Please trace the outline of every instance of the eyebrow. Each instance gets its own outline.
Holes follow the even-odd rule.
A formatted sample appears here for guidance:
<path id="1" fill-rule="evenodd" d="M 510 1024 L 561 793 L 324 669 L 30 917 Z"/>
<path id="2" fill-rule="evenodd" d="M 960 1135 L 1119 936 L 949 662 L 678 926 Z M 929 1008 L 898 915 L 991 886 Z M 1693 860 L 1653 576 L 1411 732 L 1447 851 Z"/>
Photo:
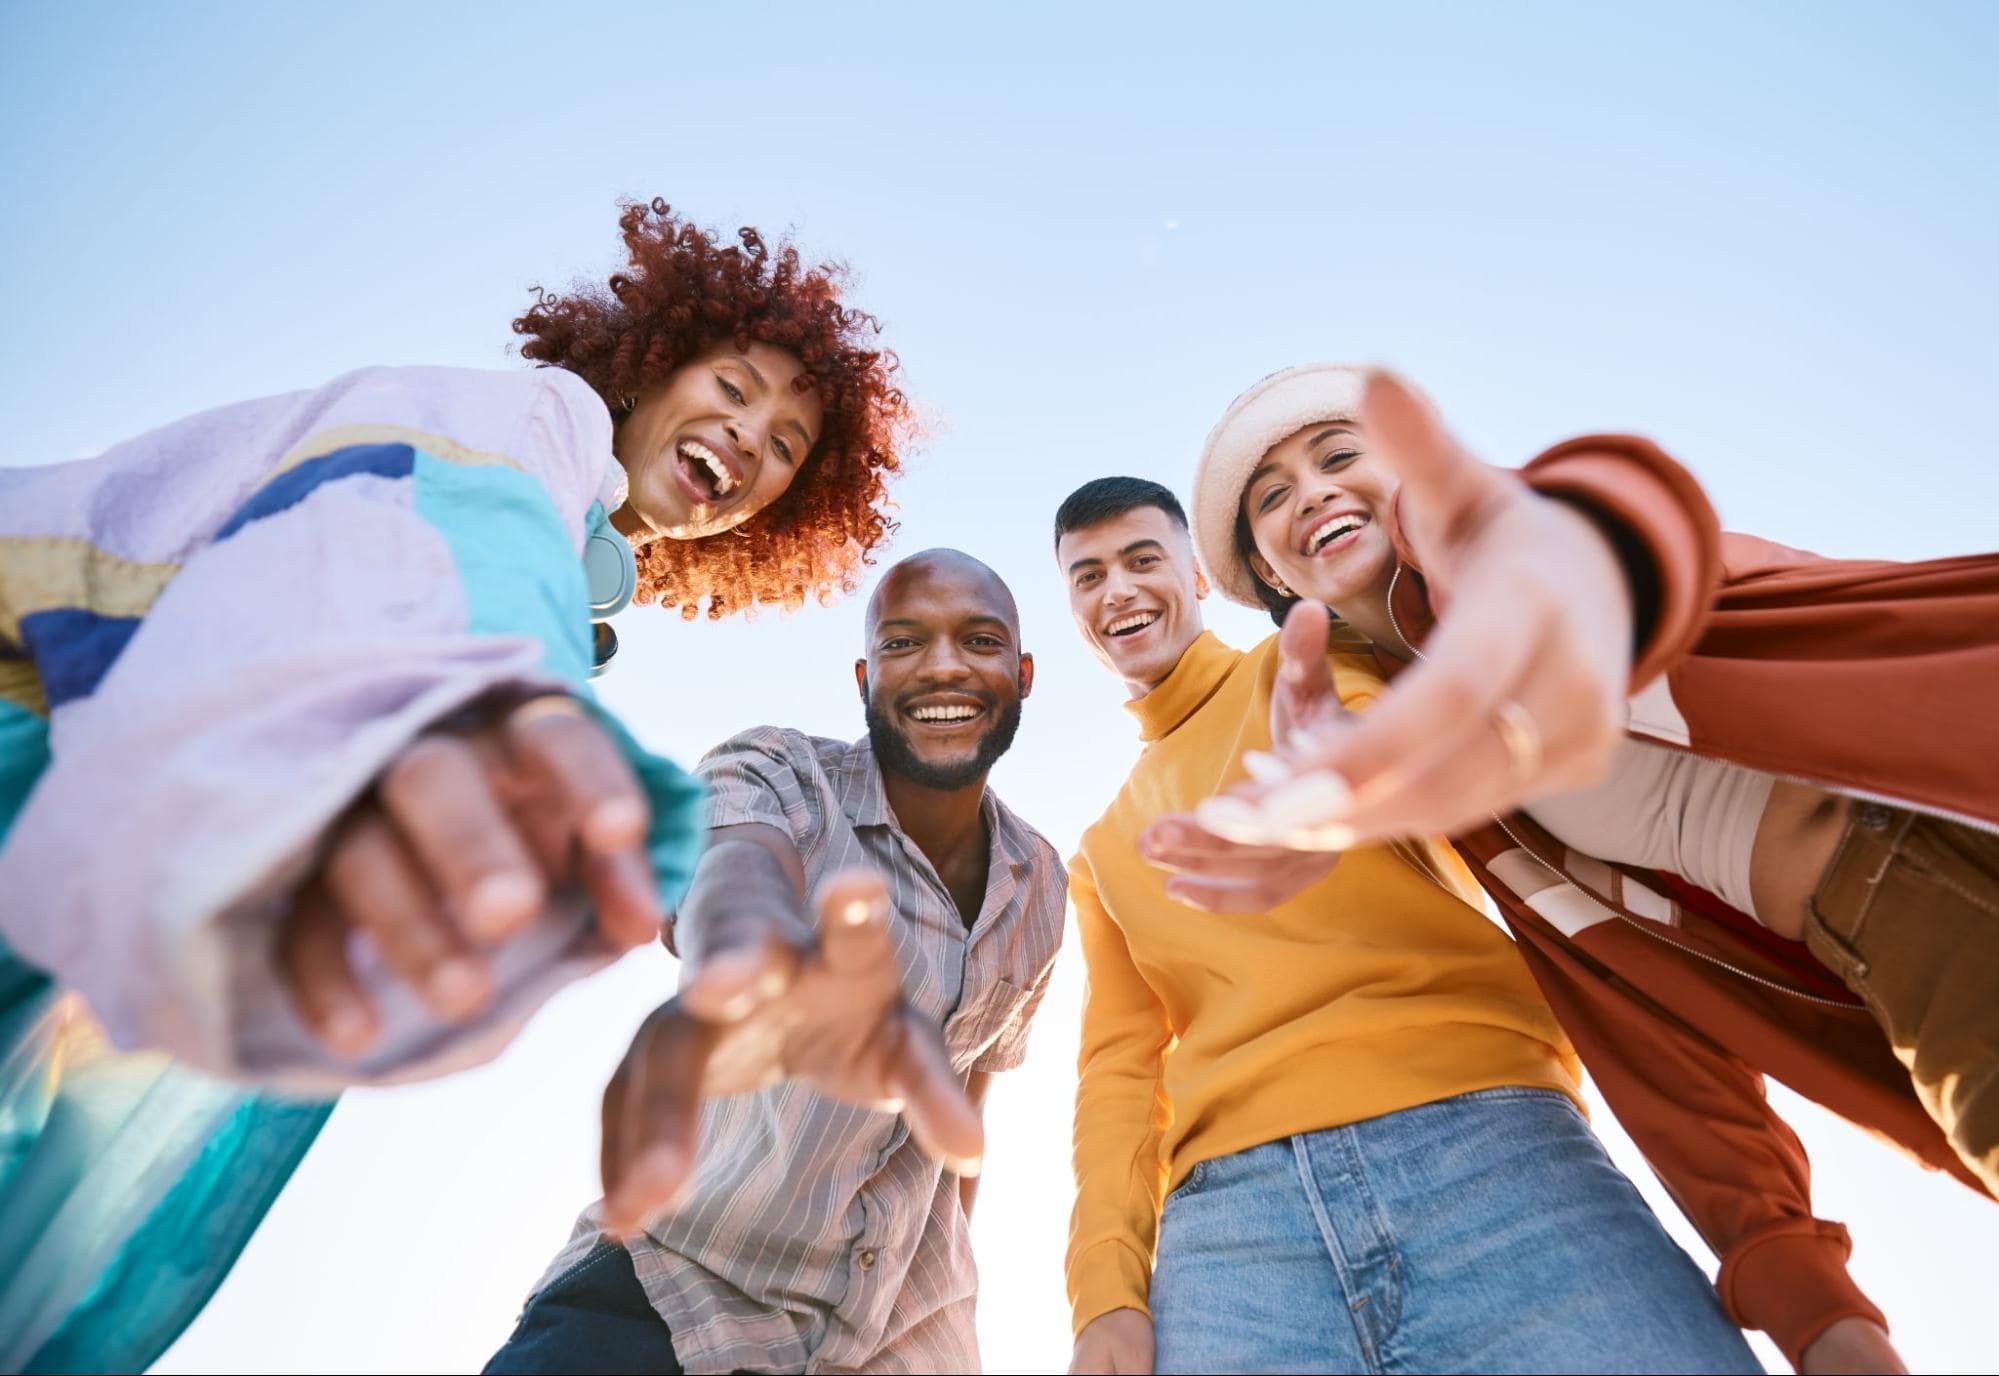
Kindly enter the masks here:
<path id="1" fill-rule="evenodd" d="M 1149 547 L 1164 553 L 1166 548 L 1159 540 L 1147 537 L 1131 543 L 1118 550 L 1116 557 L 1122 559 L 1142 549 Z M 1073 562 L 1067 571 L 1072 575 L 1080 569 L 1093 565 L 1101 565 L 1104 560 L 1091 556 Z"/>
<path id="2" fill-rule="evenodd" d="M 1307 449 L 1313 448 L 1328 437 L 1337 434 L 1358 434 L 1357 430 L 1350 424 L 1342 423 L 1329 426 L 1313 435 L 1307 445 Z M 1267 461 L 1255 469 L 1243 486 L 1245 491 L 1260 479 L 1268 474 L 1275 465 Z"/>

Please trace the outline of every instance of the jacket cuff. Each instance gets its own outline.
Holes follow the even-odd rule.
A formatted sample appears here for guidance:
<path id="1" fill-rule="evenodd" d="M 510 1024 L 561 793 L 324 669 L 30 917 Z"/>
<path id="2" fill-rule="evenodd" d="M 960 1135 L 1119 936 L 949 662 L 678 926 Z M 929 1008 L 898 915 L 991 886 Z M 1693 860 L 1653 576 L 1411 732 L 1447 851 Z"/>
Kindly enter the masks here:
<path id="1" fill-rule="evenodd" d="M 1721 579 L 1720 526 L 1711 504 L 1693 475 L 1649 441 L 1635 436 L 1591 435 L 1558 444 L 1521 469 L 1521 477 L 1538 493 L 1567 500 L 1622 528 L 1631 539 L 1621 558 L 1637 552 L 1648 558 L 1656 578 L 1656 600 L 1649 632 L 1635 649 L 1631 685 L 1634 692 L 1674 666 L 1692 649 L 1705 623 Z"/>
<path id="2" fill-rule="evenodd" d="M 1070 1296 L 1072 1305 L 1072 1334 L 1079 1334 L 1094 1319 L 1119 1308 L 1132 1308 L 1150 1315 L 1149 1303 L 1150 1265 L 1122 1241 L 1108 1240 L 1090 1245 L 1071 1259 L 1068 1267 Z"/>
<path id="3" fill-rule="evenodd" d="M 1810 1218 L 1789 1220 L 1752 1232 L 1730 1249 L 1715 1283 L 1727 1313 L 1742 1327 L 1764 1330 L 1797 1368 L 1802 1352 L 1838 1319 L 1855 1316 L 1869 1319 L 1886 1329 L 1886 1319 L 1849 1277 L 1846 1265 L 1852 1245 L 1844 1225 Z"/>

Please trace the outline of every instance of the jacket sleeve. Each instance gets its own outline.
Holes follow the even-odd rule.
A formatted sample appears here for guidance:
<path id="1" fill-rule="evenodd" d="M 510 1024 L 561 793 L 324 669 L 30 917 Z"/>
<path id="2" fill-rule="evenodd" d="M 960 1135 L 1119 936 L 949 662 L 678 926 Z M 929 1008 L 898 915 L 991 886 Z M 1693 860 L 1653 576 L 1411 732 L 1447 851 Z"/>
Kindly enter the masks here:
<path id="1" fill-rule="evenodd" d="M 1886 1325 L 1884 1318 L 1846 1272 L 1851 1241 L 1843 1225 L 1815 1218 L 1811 1212 L 1809 1163 L 1799 1139 L 1767 1103 L 1762 1077 L 1646 998 L 1535 918 L 1508 911 L 1519 948 L 1605 1100 L 1680 1207 L 1722 1262 L 1716 1286 L 1727 1312 L 1740 1326 L 1764 1330 L 1796 1366 L 1802 1350 L 1839 1318 L 1858 1315 Z"/>
<path id="2" fill-rule="evenodd" d="M 1077 1191 L 1065 1264 L 1075 1332 L 1106 1312 L 1127 1307 L 1149 1312 L 1148 1299 L 1159 1214 L 1167 1176 L 1158 1148 L 1171 1114 L 1162 1086 L 1164 1058 L 1172 1038 L 1164 1010 L 1132 961 L 1123 934 L 1102 906 L 1087 859 L 1079 855 L 1070 865 L 1070 889 L 1087 968 L 1074 1125 L 1074 1166 Z"/>
<path id="3" fill-rule="evenodd" d="M 1611 523 L 1627 539 L 1616 541 L 1650 563 L 1656 600 L 1649 631 L 1635 650 L 1631 686 L 1634 692 L 1672 667 L 1692 649 L 1709 612 L 1722 577 L 1721 534 L 1717 516 L 1696 478 L 1654 443 L 1631 435 L 1590 435 L 1555 445 L 1521 469 L 1521 478 L 1538 493 L 1574 501 Z"/>
<path id="4" fill-rule="evenodd" d="M 531 384 L 504 453 L 470 453 L 445 438 L 383 424 L 333 429 L 289 458 L 185 564 L 89 678 L 92 627 L 31 647 L 51 696 L 50 759 L 0 852 L 0 932 L 16 952 L 80 991 L 119 1047 L 163 1050 L 207 1072 L 303 1093 L 438 1074 L 490 1058 L 553 991 L 611 958 L 581 902 L 573 897 L 494 955 L 499 997 L 473 1024 L 443 1027 L 359 950 L 385 1032 L 362 1063 L 334 1062 L 294 1017 L 271 960 L 276 928 L 331 823 L 422 730 L 494 691 L 563 690 L 589 701 L 587 596 L 579 556 L 584 520 L 610 463 L 607 421 L 574 377 L 550 375 Z M 669 900 L 686 884 L 699 834 L 699 787 L 603 717 L 652 798 L 653 850 Z M 392 374 L 366 396 L 369 417 L 424 416 L 419 388 L 400 393 Z"/>

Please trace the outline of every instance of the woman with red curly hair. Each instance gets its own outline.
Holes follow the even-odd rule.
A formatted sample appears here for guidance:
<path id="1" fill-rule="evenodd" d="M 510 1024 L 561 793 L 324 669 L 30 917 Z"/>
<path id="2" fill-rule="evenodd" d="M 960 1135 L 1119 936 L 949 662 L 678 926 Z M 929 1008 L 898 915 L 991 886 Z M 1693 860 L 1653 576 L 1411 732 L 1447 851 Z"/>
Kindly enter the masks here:
<path id="1" fill-rule="evenodd" d="M 841 302 L 841 273 L 826 265 L 807 268 L 789 243 L 772 251 L 754 228 L 739 231 L 740 246 L 723 246 L 657 201 L 627 208 L 620 222 L 629 262 L 606 286 L 565 297 L 544 296 L 514 324 L 524 358 L 573 372 L 591 385 L 613 415 L 615 455 L 629 477 L 629 494 L 611 522 L 637 548 L 638 601 L 674 606 L 692 620 L 704 602 L 711 618 L 769 603 L 792 609 L 852 588 L 861 566 L 894 526 L 880 511 L 909 416 L 892 355 L 867 346 L 877 321 Z M 740 539 L 710 540 L 727 531 Z"/>
<path id="2" fill-rule="evenodd" d="M 371 368 L 300 393 L 240 403 L 171 424 L 81 463 L 0 471 L 0 1070 L 0 1369 L 144 1369 L 207 1301 L 346 1086 L 433 1077 L 491 1058 L 554 991 L 651 939 L 685 887 L 704 836 L 698 787 L 596 708 L 586 681 L 616 646 L 601 621 L 633 599 L 715 617 L 765 604 L 792 608 L 848 588 L 891 527 L 880 510 L 910 413 L 872 318 L 844 304 L 842 275 L 748 229 L 726 245 L 653 202 L 622 214 L 627 264 L 602 287 L 538 300 L 514 325 L 533 370 Z"/>

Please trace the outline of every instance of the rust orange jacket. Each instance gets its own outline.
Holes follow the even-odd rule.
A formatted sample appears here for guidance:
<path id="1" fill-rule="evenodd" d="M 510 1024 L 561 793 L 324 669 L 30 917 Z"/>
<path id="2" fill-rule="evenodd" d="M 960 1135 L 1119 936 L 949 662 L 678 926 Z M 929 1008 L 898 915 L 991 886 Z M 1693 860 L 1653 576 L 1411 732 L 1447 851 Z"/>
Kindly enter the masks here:
<path id="1" fill-rule="evenodd" d="M 1812 1214 L 1808 1160 L 1798 1138 L 1765 1101 L 1766 1075 L 1980 1190 L 1949 1149 L 1870 1015 L 1809 955 L 1677 880 L 1571 852 L 1519 812 L 1456 841 L 1517 937 L 1522 952 L 1608 1104 L 1722 1263 L 1717 1290 L 1737 1323 L 1767 1331 L 1792 1360 L 1837 1318 L 1880 1315 L 1847 1275 L 1847 1230 Z M 1723 533 L 1693 478 L 1645 439 L 1594 435 L 1556 447 L 1521 471 L 1529 485 L 1613 516 L 1649 555 L 1658 576 L 1657 602 L 1633 674 L 1630 729 L 1634 735 L 1853 795 L 1904 805 L 1999 831 L 1999 711 L 1999 554 L 1907 563 L 1826 559 L 1751 537 Z M 1433 618 L 1420 574 L 1396 579 L 1390 603 L 1405 637 L 1418 644 Z M 1377 650 L 1388 673 L 1403 667 Z"/>

